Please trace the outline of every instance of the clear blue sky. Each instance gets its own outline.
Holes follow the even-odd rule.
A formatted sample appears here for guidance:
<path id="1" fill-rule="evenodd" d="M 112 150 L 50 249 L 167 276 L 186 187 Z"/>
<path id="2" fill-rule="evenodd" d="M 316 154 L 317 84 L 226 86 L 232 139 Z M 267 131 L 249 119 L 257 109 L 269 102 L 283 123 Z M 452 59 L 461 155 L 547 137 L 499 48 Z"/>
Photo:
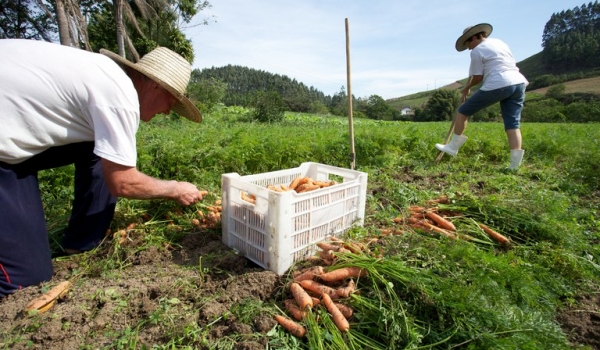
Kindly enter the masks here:
<path id="1" fill-rule="evenodd" d="M 188 27 L 184 32 L 192 40 L 196 57 L 192 67 L 199 69 L 231 65 L 238 65 L 287 76 L 330 95 L 338 93 L 343 85 L 347 90 L 345 18 L 349 21 L 352 93 L 357 97 L 381 96 L 386 99 L 402 96 L 443 86 L 468 76 L 469 51 L 457 52 L 453 44 L 467 26 L 485 22 L 495 27 L 492 36 L 502 39 L 509 45 L 518 62 L 541 51 L 542 36 L 545 25 L 552 14 L 589 3 L 581 0 L 482 0 L 478 1 L 420 0 L 374 0 L 370 1 L 314 0 L 209 0 L 212 6 L 195 17 L 194 24 L 208 18 L 210 24 Z"/>

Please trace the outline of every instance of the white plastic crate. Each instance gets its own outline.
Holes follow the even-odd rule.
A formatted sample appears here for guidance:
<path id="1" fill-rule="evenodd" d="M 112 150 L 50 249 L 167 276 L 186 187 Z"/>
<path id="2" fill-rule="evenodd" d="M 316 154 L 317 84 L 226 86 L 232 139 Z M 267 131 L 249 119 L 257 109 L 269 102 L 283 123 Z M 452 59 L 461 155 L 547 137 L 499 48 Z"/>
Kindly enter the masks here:
<path id="1" fill-rule="evenodd" d="M 296 168 L 240 177 L 237 173 L 222 174 L 222 239 L 224 243 L 260 266 L 281 275 L 296 261 L 303 260 L 316 252 L 315 244 L 329 236 L 339 236 L 353 225 L 362 225 L 364 221 L 367 181 L 367 173 L 311 162 L 306 162 Z M 338 183 L 332 186 L 298 194 L 294 191 L 278 192 L 267 189 L 268 185 L 288 185 L 298 176 L 309 177 L 317 181 L 333 180 Z M 254 204 L 242 199 L 242 191 L 257 198 Z"/>

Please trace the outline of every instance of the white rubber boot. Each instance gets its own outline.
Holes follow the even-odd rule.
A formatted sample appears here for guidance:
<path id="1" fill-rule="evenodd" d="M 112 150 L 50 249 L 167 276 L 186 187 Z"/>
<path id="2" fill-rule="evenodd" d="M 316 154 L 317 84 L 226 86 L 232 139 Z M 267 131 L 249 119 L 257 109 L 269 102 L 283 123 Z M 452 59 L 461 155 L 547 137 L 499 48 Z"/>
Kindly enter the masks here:
<path id="1" fill-rule="evenodd" d="M 450 141 L 447 145 L 440 144 L 436 144 L 435 147 L 439 150 L 448 154 L 452 156 L 456 156 L 460 147 L 464 144 L 467 139 L 467 137 L 462 135 L 453 134 Z"/>
<path id="2" fill-rule="evenodd" d="M 510 153 L 510 164 L 508 168 L 506 169 L 514 170 L 518 169 L 519 165 L 521 164 L 524 153 L 524 150 L 511 150 Z"/>

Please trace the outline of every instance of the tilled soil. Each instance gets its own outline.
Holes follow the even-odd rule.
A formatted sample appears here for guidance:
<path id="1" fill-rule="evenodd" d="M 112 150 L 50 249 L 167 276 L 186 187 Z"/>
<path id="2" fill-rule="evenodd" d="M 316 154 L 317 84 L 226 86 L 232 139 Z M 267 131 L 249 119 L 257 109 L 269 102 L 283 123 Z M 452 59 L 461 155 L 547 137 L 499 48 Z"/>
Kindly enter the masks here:
<path id="1" fill-rule="evenodd" d="M 219 235 L 214 233 L 192 233 L 184 236 L 179 247 L 150 248 L 126 254 L 110 246 L 95 252 L 100 259 L 109 254 L 120 254 L 121 259 L 104 259 L 121 262 L 120 266 L 85 266 L 79 256 L 56 259 L 54 279 L 44 285 L 52 286 L 68 278 L 74 283 L 66 298 L 62 299 L 48 312 L 34 316 L 24 314 L 22 310 L 28 302 L 43 292 L 42 286 L 30 287 L 0 300 L 0 348 L 13 349 L 58 349 L 139 348 L 168 344 L 174 340 L 190 336 L 191 331 L 185 329 L 188 325 L 196 323 L 203 329 L 211 329 L 196 340 L 196 348 L 205 348 L 227 335 L 237 341 L 236 349 L 265 349 L 268 337 L 263 336 L 275 326 L 275 321 L 267 315 L 257 315 L 245 321 L 232 316 L 231 309 L 243 301 L 253 300 L 259 303 L 273 301 L 283 288 L 281 277 L 254 265 L 245 258 L 236 254 L 222 243 Z M 571 308 L 563 310 L 557 319 L 574 345 L 586 345 L 593 349 L 600 349 L 600 292 L 579 298 Z M 84 269 L 88 271 L 83 279 L 71 279 Z M 126 335 L 136 332 L 138 337 L 119 337 L 115 334 Z M 127 343 L 138 338 L 138 344 Z"/>

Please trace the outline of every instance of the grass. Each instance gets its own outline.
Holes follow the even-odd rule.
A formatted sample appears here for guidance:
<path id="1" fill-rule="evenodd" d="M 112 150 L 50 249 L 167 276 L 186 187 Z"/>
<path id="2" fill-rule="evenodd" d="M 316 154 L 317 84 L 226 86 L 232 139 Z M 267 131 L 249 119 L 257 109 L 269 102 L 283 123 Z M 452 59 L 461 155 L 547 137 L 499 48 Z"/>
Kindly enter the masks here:
<path id="1" fill-rule="evenodd" d="M 360 266 L 369 270 L 369 277 L 358 281 L 362 293 L 350 298 L 355 314 L 349 334 L 340 334 L 323 308 L 316 308 L 304 323 L 310 337 L 300 341 L 277 327 L 265 334 L 255 333 L 253 337 L 265 339 L 271 348 L 309 348 L 313 349 L 372 348 L 565 349 L 572 348 L 555 318 L 558 311 L 576 296 L 598 291 L 600 222 L 597 218 L 600 207 L 600 153 L 600 124 L 523 124 L 525 159 L 519 173 L 504 172 L 509 155 L 506 137 L 500 123 L 470 123 L 466 133 L 470 137 L 457 158 L 446 157 L 436 164 L 433 144 L 442 141 L 449 123 L 396 123 L 358 119 L 354 126 L 357 169 L 369 173 L 365 226 L 348 232 L 348 238 L 357 240 L 378 235 L 381 229 L 393 227 L 392 219 L 407 214 L 407 207 L 447 194 L 452 200 L 445 209 L 461 212 L 466 216 L 455 222 L 460 233 L 477 235 L 481 242 L 453 241 L 420 232 L 389 237 L 376 249 L 386 258 L 348 254 L 341 257 L 340 264 Z M 295 167 L 306 160 L 349 168 L 350 143 L 346 119 L 289 113 L 284 122 L 274 125 L 239 123 L 225 110 L 207 116 L 201 125 L 181 120 L 157 119 L 141 127 L 138 140 L 139 168 L 151 176 L 190 181 L 212 193 L 219 193 L 222 173 L 236 172 L 245 175 Z M 179 281 L 181 294 L 159 299 L 157 309 L 125 330 L 109 334 L 112 348 L 139 348 L 139 333 L 146 328 L 160 326 L 166 341 L 155 348 L 233 348 L 243 338 L 235 333 L 209 343 L 204 339 L 211 326 L 199 327 L 188 301 L 196 284 L 218 272 L 204 267 L 207 260 L 221 257 L 202 256 L 197 266 L 199 282 Z M 180 229 L 185 231 L 198 208 L 182 209 L 169 202 L 119 200 L 114 228 L 123 227 L 150 213 L 152 219 L 140 229 L 139 237 L 130 232 L 132 238 L 144 240 L 139 249 L 180 244 Z M 68 218 L 72 168 L 67 167 L 40 174 L 53 248 L 59 250 L 58 237 Z M 105 258 L 80 265 L 79 278 L 114 278 L 130 268 L 130 262 L 115 240 L 106 243 L 114 245 Z M 279 314 L 284 291 L 279 291 L 272 300 L 243 299 L 213 321 L 233 316 L 241 323 L 250 325 L 257 314 Z M 505 251 L 477 231 L 474 221 L 490 224 L 512 238 L 513 248 Z M 92 297 L 99 303 L 127 303 L 127 296 L 118 290 L 107 289 Z M 0 344 L 18 343 L 18 333 L 0 338 Z M 184 328 L 176 319 L 186 319 Z"/>

